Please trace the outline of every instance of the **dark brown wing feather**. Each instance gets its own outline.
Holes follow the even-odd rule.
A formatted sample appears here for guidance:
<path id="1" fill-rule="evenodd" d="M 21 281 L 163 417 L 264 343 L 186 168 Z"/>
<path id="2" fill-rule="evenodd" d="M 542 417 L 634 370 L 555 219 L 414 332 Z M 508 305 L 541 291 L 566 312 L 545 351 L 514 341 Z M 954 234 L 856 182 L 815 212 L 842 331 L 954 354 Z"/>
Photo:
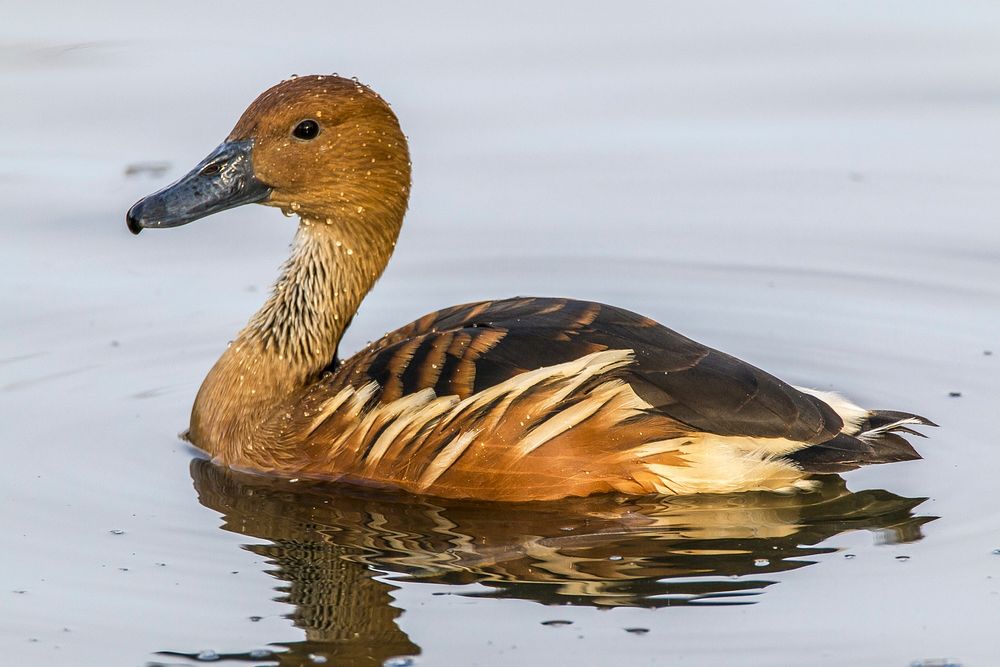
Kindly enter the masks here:
<path id="1" fill-rule="evenodd" d="M 622 309 L 592 302 L 546 298 L 515 298 L 498 301 L 471 303 L 437 311 L 387 335 L 333 369 L 335 384 L 359 386 L 375 379 L 382 389 L 381 400 L 386 401 L 429 387 L 440 395 L 456 394 L 463 398 L 528 370 L 566 362 L 606 349 L 632 349 L 637 363 L 617 372 L 655 410 L 696 430 L 717 434 L 789 439 L 809 443 L 821 443 L 837 436 L 843 422 L 829 406 L 751 365 L 689 339 L 649 319 Z"/>

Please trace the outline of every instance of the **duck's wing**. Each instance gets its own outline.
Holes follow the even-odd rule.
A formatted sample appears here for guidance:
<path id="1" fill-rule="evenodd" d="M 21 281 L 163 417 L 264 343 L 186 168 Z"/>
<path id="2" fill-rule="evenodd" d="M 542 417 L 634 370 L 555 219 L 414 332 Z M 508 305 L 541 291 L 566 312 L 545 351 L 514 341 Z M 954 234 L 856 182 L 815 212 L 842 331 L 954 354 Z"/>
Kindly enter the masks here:
<path id="1" fill-rule="evenodd" d="M 780 438 L 806 443 L 825 443 L 839 433 L 844 423 L 830 406 L 749 364 L 687 338 L 647 318 L 619 308 L 591 302 L 546 298 L 518 298 L 466 304 L 431 313 L 379 340 L 329 371 L 334 372 L 334 386 L 362 386 L 376 380 L 382 403 L 431 387 L 438 396 L 455 395 L 464 398 L 530 370 L 567 362 L 604 350 L 634 350 L 635 362 L 615 372 L 654 410 L 696 431 L 721 435 Z"/>

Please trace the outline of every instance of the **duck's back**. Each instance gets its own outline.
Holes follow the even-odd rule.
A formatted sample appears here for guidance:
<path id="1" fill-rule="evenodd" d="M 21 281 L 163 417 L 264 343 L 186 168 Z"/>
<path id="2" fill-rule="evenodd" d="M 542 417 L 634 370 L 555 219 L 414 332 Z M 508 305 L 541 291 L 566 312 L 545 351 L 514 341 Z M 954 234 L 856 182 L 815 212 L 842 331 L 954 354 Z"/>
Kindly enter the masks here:
<path id="1" fill-rule="evenodd" d="M 331 368 L 341 386 L 349 384 L 359 387 L 370 381 L 378 382 L 380 400 L 387 403 L 429 387 L 439 396 L 456 395 L 463 399 L 534 369 L 570 362 L 606 350 L 632 350 L 635 361 L 616 371 L 653 410 L 691 428 L 715 434 L 788 439 L 806 443 L 821 443 L 838 434 L 844 422 L 828 405 L 741 360 L 698 343 L 650 319 L 623 309 L 598 303 L 567 299 L 523 297 L 465 304 L 434 312 L 385 336 L 346 361 Z"/>

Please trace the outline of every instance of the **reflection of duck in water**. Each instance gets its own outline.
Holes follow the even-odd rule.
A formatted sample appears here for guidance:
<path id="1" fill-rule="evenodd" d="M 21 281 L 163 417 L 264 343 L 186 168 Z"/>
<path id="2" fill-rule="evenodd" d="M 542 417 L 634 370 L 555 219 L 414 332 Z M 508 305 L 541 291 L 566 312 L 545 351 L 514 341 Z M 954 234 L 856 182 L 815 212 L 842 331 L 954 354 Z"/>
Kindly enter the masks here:
<path id="1" fill-rule="evenodd" d="M 333 75 L 288 80 L 263 93 L 245 112 L 225 142 L 183 179 L 135 204 L 126 216 L 130 230 L 177 226 L 221 210 L 257 201 L 300 216 L 293 252 L 269 300 L 217 362 L 201 387 L 192 414 L 190 440 L 221 462 L 236 467 L 304 476 L 351 477 L 436 496 L 510 500 L 549 499 L 605 492 L 677 494 L 789 489 L 808 485 L 805 472 L 837 472 L 861 465 L 920 458 L 899 434 L 926 420 L 904 413 L 865 410 L 829 393 L 797 389 L 746 363 L 692 341 L 644 317 L 614 307 L 565 299 L 525 298 L 467 304 L 432 313 L 392 333 L 342 363 L 337 360 L 337 345 L 360 303 L 383 270 L 395 245 L 409 197 L 410 165 L 406 140 L 390 107 L 368 87 Z"/>
<path id="2" fill-rule="evenodd" d="M 825 477 L 815 493 L 788 495 L 757 493 L 658 498 L 609 495 L 518 505 L 447 501 L 373 492 L 350 486 L 295 483 L 236 472 L 196 459 L 191 468 L 200 503 L 222 514 L 224 529 L 271 542 L 246 546 L 276 565 L 275 576 L 288 582 L 286 600 L 295 607 L 291 618 L 306 632 L 306 643 L 286 646 L 295 655 L 311 652 L 378 659 L 417 651 L 395 624 L 398 611 L 389 605 L 392 585 L 374 578 L 375 570 L 411 580 L 454 585 L 477 583 L 492 589 L 493 596 L 533 600 L 549 604 L 658 607 L 691 604 L 734 604 L 751 602 L 771 581 L 758 577 L 811 564 L 802 558 L 832 551 L 815 545 L 842 532 L 858 529 L 878 531 L 881 541 L 900 542 L 920 539 L 920 526 L 931 518 L 912 514 L 923 499 L 906 499 L 882 490 L 848 491 L 839 476 Z"/>

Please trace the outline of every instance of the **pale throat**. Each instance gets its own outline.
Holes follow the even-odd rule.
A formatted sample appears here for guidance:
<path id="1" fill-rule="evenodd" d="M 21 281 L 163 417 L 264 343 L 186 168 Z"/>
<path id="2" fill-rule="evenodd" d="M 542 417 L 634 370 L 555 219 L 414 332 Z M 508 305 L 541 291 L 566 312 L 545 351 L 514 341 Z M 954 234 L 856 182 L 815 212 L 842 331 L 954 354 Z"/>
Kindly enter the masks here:
<path id="1" fill-rule="evenodd" d="M 208 374 L 199 391 L 192 412 L 189 440 L 214 456 L 238 456 L 242 447 L 249 447 L 275 411 L 289 405 L 333 362 L 342 336 L 362 300 L 383 271 L 395 245 L 400 223 L 372 225 L 358 219 L 319 221 L 304 217 L 300 222 L 290 254 L 268 300 L 232 342 Z"/>
<path id="2" fill-rule="evenodd" d="M 303 383 L 310 376 L 328 366 L 334 357 L 343 334 L 364 298 L 383 271 L 394 248 L 399 225 L 370 225 L 363 220 L 301 217 L 292 246 L 292 253 L 286 262 L 269 298 L 238 336 L 236 341 L 248 344 L 259 354 L 268 358 L 284 370 L 290 380 Z"/>

